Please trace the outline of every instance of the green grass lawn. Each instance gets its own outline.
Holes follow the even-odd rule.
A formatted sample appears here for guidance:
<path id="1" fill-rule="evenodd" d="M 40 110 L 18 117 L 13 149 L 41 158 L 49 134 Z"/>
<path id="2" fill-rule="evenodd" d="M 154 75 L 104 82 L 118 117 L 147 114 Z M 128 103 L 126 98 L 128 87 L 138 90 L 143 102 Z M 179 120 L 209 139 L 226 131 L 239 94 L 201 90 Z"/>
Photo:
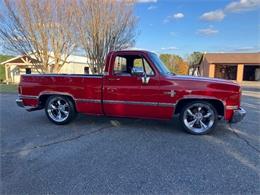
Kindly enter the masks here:
<path id="1" fill-rule="evenodd" d="M 8 84 L 0 84 L 0 93 L 17 93 L 18 92 L 17 87 L 17 85 L 12 84 L 6 85 Z"/>

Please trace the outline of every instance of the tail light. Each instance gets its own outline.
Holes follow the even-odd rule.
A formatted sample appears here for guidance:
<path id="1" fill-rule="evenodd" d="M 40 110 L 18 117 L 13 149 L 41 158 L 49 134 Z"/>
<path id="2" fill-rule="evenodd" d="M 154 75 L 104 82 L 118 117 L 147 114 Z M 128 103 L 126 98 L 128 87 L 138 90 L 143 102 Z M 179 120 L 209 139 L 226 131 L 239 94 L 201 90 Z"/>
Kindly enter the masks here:
<path id="1" fill-rule="evenodd" d="M 19 85 L 18 88 L 18 94 L 22 94 L 22 86 Z"/>

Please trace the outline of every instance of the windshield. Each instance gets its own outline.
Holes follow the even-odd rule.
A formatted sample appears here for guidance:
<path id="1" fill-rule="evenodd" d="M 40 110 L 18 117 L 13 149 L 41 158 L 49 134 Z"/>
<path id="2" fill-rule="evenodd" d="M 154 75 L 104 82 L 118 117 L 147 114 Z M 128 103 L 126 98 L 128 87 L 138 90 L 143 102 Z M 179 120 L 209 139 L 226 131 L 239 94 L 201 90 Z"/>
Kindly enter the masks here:
<path id="1" fill-rule="evenodd" d="M 170 71 L 164 64 L 160 59 L 157 54 L 153 53 L 151 53 L 149 54 L 151 59 L 158 69 L 161 74 L 174 74 L 170 72 Z"/>

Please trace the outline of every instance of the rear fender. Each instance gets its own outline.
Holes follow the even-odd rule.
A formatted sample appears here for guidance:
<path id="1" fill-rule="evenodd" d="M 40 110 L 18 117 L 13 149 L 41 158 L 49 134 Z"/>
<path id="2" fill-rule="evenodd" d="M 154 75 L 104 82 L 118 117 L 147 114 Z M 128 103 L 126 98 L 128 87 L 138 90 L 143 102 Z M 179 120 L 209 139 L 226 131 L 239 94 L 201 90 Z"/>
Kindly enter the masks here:
<path id="1" fill-rule="evenodd" d="M 40 93 L 38 97 L 39 107 L 44 107 L 45 103 L 47 99 L 47 97 L 54 95 L 58 95 L 70 97 L 72 99 L 75 106 L 76 108 L 76 100 L 72 94 L 65 92 L 58 92 L 48 91 L 44 91 Z"/>

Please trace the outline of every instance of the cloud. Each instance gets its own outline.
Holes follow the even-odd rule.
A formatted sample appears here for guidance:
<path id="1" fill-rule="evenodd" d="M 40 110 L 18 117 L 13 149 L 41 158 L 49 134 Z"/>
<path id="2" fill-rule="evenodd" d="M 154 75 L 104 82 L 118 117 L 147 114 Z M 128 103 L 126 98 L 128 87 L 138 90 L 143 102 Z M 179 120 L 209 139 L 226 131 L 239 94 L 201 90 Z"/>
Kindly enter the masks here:
<path id="1" fill-rule="evenodd" d="M 137 3 L 157 3 L 157 0 L 136 0 Z"/>
<path id="2" fill-rule="evenodd" d="M 157 8 L 158 7 L 152 5 L 148 7 L 147 10 L 153 10 Z"/>
<path id="3" fill-rule="evenodd" d="M 230 12 L 238 12 L 236 13 L 240 12 L 253 10 L 259 7 L 260 5 L 260 0 L 239 0 L 241 1 L 233 2 L 229 3 L 225 8 L 225 11 Z"/>
<path id="4" fill-rule="evenodd" d="M 172 36 L 176 36 L 178 34 L 175 32 L 170 32 L 171 37 Z"/>
<path id="5" fill-rule="evenodd" d="M 197 33 L 201 35 L 209 36 L 214 35 L 220 32 L 216 29 L 215 30 L 213 26 L 209 26 L 208 28 L 200 29 L 197 30 Z"/>
<path id="6" fill-rule="evenodd" d="M 207 12 L 201 15 L 200 19 L 207 21 L 220 21 L 224 19 L 225 15 L 223 11 L 221 10 L 217 10 L 213 11 Z"/>
<path id="7" fill-rule="evenodd" d="M 180 19 L 184 17 L 184 14 L 182 13 L 177 13 L 172 16 L 176 19 Z"/>
<path id="8" fill-rule="evenodd" d="M 254 45 L 252 45 L 248 46 L 250 45 L 243 46 L 233 45 L 230 45 L 222 47 L 222 53 L 226 53 L 229 52 L 227 53 L 233 52 L 231 53 L 236 52 L 236 53 L 239 52 L 237 53 L 246 52 L 256 52 L 260 53 L 260 46 Z M 219 51 L 213 51 L 216 52 L 221 52 Z"/>
<path id="9" fill-rule="evenodd" d="M 239 52 L 246 51 L 253 51 L 259 49 L 257 47 L 253 46 L 245 46 L 243 47 L 235 48 L 235 51 L 241 51 Z"/>
<path id="10" fill-rule="evenodd" d="M 170 15 L 165 18 L 163 22 L 166 23 L 167 23 L 174 20 L 182 19 L 184 16 L 184 14 L 182 13 L 175 13 L 177 14 Z"/>
<path id="11" fill-rule="evenodd" d="M 204 13 L 200 16 L 200 19 L 207 21 L 222 21 L 228 13 L 238 13 L 252 10 L 256 9 L 260 7 L 260 0 L 240 0 L 238 1 L 234 1 L 226 5 L 224 8 L 211 11 Z"/>
<path id="12" fill-rule="evenodd" d="M 178 50 L 178 48 L 174 46 L 169 46 L 171 47 L 164 47 L 160 49 L 162 50 Z"/>

